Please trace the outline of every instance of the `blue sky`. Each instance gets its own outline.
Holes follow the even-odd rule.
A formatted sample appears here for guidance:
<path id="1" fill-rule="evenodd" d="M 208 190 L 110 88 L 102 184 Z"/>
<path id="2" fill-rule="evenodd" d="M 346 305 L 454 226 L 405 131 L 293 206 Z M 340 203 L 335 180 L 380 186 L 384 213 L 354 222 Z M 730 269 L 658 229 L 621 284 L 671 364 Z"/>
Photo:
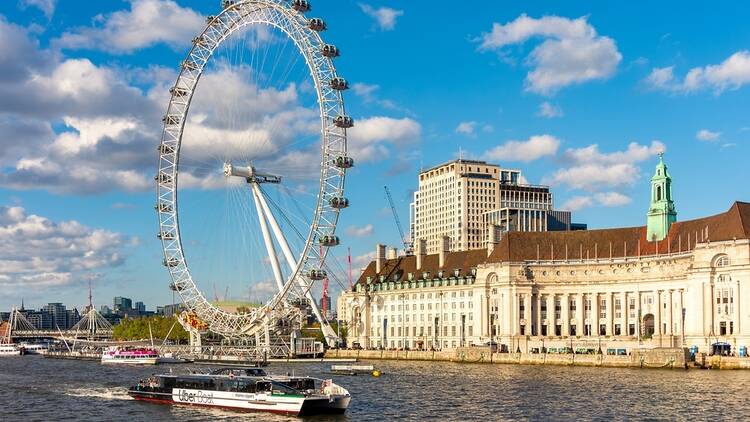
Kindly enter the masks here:
<path id="1" fill-rule="evenodd" d="M 316 1 L 310 15 L 324 18 L 328 24 L 324 39 L 339 46 L 344 54 L 336 61 L 337 71 L 354 85 L 346 95 L 347 109 L 359 124 L 350 133 L 350 147 L 358 165 L 349 175 L 346 191 L 353 205 L 343 213 L 339 226 L 344 245 L 335 251 L 343 263 L 349 246 L 357 266 L 364 263 L 377 242 L 396 244 L 399 239 L 381 187 L 390 186 L 403 223 L 408 222 L 408 204 L 420 169 L 463 155 L 522 170 L 527 181 L 552 185 L 556 207 L 574 210 L 574 219 L 595 228 L 645 224 L 649 181 L 658 151 L 663 149 L 673 177 L 678 219 L 688 219 L 724 211 L 736 200 L 750 200 L 748 152 L 750 121 L 747 117 L 750 77 L 750 9 L 733 2 L 618 2 L 469 2 L 451 8 L 426 1 Z M 0 309 L 25 299 L 34 306 L 57 300 L 79 305 L 86 302 L 88 280 L 94 283 L 96 302 L 109 303 L 115 294 L 145 301 L 149 308 L 172 301 L 167 273 L 162 266 L 154 211 L 155 151 L 168 89 L 193 36 L 202 29 L 204 16 L 218 13 L 218 1 L 135 0 L 131 1 L 11 0 L 0 3 L 0 285 Z M 213 261 L 202 272 L 223 271 L 241 258 L 237 251 L 219 255 L 206 238 L 218 243 L 230 228 L 201 227 L 200 221 L 213 218 L 222 192 L 199 190 L 185 196 L 186 212 L 195 222 L 192 233 L 195 261 Z M 222 274 L 204 285 L 206 290 L 230 288 L 230 296 L 245 299 L 247 286 Z M 273 85 L 281 90 L 305 75 Z M 302 86 L 298 83 L 299 105 L 306 106 Z M 294 183 L 301 190 L 310 189 L 303 177 Z M 250 283 L 267 282 L 259 276 Z"/>

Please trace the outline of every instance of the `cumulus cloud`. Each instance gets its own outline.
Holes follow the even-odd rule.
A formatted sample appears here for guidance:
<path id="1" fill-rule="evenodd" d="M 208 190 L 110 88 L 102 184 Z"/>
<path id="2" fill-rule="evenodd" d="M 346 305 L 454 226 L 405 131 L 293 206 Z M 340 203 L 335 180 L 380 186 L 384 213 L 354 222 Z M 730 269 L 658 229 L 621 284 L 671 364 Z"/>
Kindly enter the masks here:
<path id="1" fill-rule="evenodd" d="M 77 28 L 64 33 L 54 42 L 61 47 L 71 49 L 93 49 L 106 51 L 110 53 L 123 54 L 131 53 L 136 50 L 162 43 L 175 47 L 187 45 L 196 33 L 200 31 L 205 24 L 205 18 L 200 14 L 189 8 L 184 8 L 171 0 L 130 0 L 130 10 L 117 11 L 106 15 L 99 15 L 96 19 L 97 26 Z"/>
<path id="2" fill-rule="evenodd" d="M 711 90 L 717 95 L 728 90 L 736 90 L 750 82 L 750 51 L 742 50 L 733 54 L 722 62 L 718 64 L 691 68 L 681 80 L 674 73 L 674 66 L 654 68 L 645 81 L 646 85 L 653 89 L 686 94 L 704 90 Z"/>
<path id="3" fill-rule="evenodd" d="M 389 145 L 401 146 L 418 141 L 421 135 L 421 125 L 416 121 L 410 118 L 403 118 L 399 119 L 379 116 L 359 120 L 355 122 L 355 126 L 348 131 L 348 145 L 352 157 L 359 162 L 368 162 L 381 160 L 389 156 Z"/>
<path id="4" fill-rule="evenodd" d="M 346 232 L 347 235 L 355 237 L 360 238 L 371 236 L 374 232 L 374 226 L 371 224 L 366 224 L 365 226 L 359 227 L 355 226 L 351 226 L 347 227 Z"/>
<path id="5" fill-rule="evenodd" d="M 613 39 L 598 34 L 594 27 L 587 22 L 587 17 L 572 19 L 555 16 L 545 16 L 538 19 L 523 14 L 514 20 L 505 24 L 494 23 L 491 32 L 483 34 L 478 40 L 480 51 L 502 51 L 510 45 L 522 44 L 533 38 L 540 38 L 544 40 L 526 57 L 526 64 L 531 68 L 526 78 L 526 90 L 543 95 L 550 95 L 567 86 L 595 80 L 607 79 L 614 74 L 622 58 Z"/>
<path id="6" fill-rule="evenodd" d="M 547 101 L 541 103 L 538 110 L 537 115 L 542 117 L 551 118 L 562 117 L 564 114 L 562 110 L 559 106 L 553 104 Z"/>
<path id="7" fill-rule="evenodd" d="M 76 221 L 68 221 L 54 222 L 44 217 L 27 213 L 24 208 L 0 206 L 0 286 L 7 288 L 43 288 L 69 284 L 84 277 L 88 273 L 99 269 L 116 267 L 124 261 L 123 251 L 127 246 L 136 243 L 137 239 L 129 238 L 121 234 L 105 230 L 90 228 Z"/>
<path id="8" fill-rule="evenodd" d="M 605 192 L 594 195 L 597 202 L 603 206 L 610 207 L 616 207 L 623 206 L 628 204 L 633 201 L 629 196 L 616 192 Z"/>
<path id="9" fill-rule="evenodd" d="M 475 121 L 465 121 L 459 123 L 455 130 L 455 132 L 460 134 L 469 135 L 469 136 L 474 135 L 477 122 Z"/>
<path id="10" fill-rule="evenodd" d="M 566 150 L 561 159 L 568 166 L 558 170 L 551 176 L 544 178 L 543 183 L 554 185 L 563 184 L 573 188 L 594 192 L 609 188 L 632 186 L 640 176 L 640 170 L 637 163 L 648 159 L 666 150 L 665 145 L 659 141 L 652 141 L 651 145 L 643 145 L 633 142 L 629 144 L 627 150 L 608 153 L 602 153 L 597 144 L 581 148 Z"/>
<path id="11" fill-rule="evenodd" d="M 578 211 L 585 208 L 589 208 L 593 206 L 614 207 L 618 207 L 626 205 L 632 202 L 632 199 L 628 196 L 621 193 L 612 191 L 613 192 L 604 192 L 591 195 L 574 196 L 562 204 L 562 209 L 572 211 Z"/>
<path id="12" fill-rule="evenodd" d="M 705 129 L 701 129 L 703 130 L 699 130 L 696 134 L 696 139 L 701 140 L 699 141 L 713 142 L 718 141 L 720 137 L 721 133 L 719 132 L 715 132 Z"/>
<path id="13" fill-rule="evenodd" d="M 513 161 L 528 162 L 536 160 L 545 156 L 554 156 L 558 149 L 560 142 L 558 138 L 545 134 L 532 136 L 528 139 L 523 141 L 512 140 L 487 151 L 482 155 L 485 159 L 493 161 Z"/>
<path id="14" fill-rule="evenodd" d="M 56 0 L 21 0 L 19 4 L 23 8 L 34 7 L 42 11 L 47 19 L 50 19 L 53 15 L 55 10 L 56 4 Z"/>
<path id="15" fill-rule="evenodd" d="M 404 14 L 404 10 L 398 10 L 386 7 L 375 8 L 367 4 L 360 3 L 359 6 L 363 12 L 374 20 L 378 28 L 383 31 L 389 31 L 395 29 L 396 19 Z"/>
<path id="16" fill-rule="evenodd" d="M 576 196 L 569 199 L 563 203 L 561 209 L 571 211 L 577 211 L 586 208 L 590 207 L 593 203 L 593 199 L 589 196 Z"/>

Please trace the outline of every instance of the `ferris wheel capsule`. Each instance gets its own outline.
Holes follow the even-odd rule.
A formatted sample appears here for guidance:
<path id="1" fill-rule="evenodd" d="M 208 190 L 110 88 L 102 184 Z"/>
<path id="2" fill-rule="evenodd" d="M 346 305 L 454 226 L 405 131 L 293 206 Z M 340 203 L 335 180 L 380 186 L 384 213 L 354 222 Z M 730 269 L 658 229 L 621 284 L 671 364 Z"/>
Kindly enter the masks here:
<path id="1" fill-rule="evenodd" d="M 319 32 L 325 31 L 327 29 L 327 25 L 326 24 L 322 19 L 318 18 L 311 18 L 308 23 L 308 27 L 313 30 Z"/>
<path id="2" fill-rule="evenodd" d="M 323 56 L 330 58 L 340 57 L 340 51 L 335 45 L 329 44 L 327 44 L 322 47 L 322 52 Z"/>
<path id="3" fill-rule="evenodd" d="M 334 235 L 325 235 L 319 238 L 319 244 L 322 246 L 327 247 L 331 247 L 336 246 L 340 244 L 340 240 L 338 236 Z"/>
<path id="4" fill-rule="evenodd" d="M 310 279 L 315 280 L 322 280 L 326 278 L 328 273 L 324 270 L 316 269 L 312 269 L 307 274 Z"/>
<path id="5" fill-rule="evenodd" d="M 334 77 L 334 78 L 330 80 L 329 85 L 332 89 L 340 91 L 346 90 L 350 87 L 349 86 L 348 82 L 343 78 L 338 77 Z"/>
<path id="6" fill-rule="evenodd" d="M 298 12 L 303 13 L 307 12 L 311 10 L 311 6 L 308 0 L 293 0 L 291 5 L 293 9 L 297 11 Z"/>
<path id="7" fill-rule="evenodd" d="M 354 162 L 353 158 L 345 156 L 337 156 L 333 161 L 334 166 L 343 169 L 353 168 Z"/>
<path id="8" fill-rule="evenodd" d="M 347 198 L 343 197 L 334 197 L 329 200 L 329 204 L 334 208 L 340 209 L 347 208 L 349 205 L 349 201 Z"/>
<path id="9" fill-rule="evenodd" d="M 221 3 L 221 7 L 222 9 L 226 9 L 232 6 L 236 3 L 235 1 L 227 0 L 222 0 Z"/>
<path id="10" fill-rule="evenodd" d="M 354 121 L 351 117 L 342 115 L 338 115 L 334 120 L 334 125 L 340 128 L 350 128 L 354 126 Z"/>

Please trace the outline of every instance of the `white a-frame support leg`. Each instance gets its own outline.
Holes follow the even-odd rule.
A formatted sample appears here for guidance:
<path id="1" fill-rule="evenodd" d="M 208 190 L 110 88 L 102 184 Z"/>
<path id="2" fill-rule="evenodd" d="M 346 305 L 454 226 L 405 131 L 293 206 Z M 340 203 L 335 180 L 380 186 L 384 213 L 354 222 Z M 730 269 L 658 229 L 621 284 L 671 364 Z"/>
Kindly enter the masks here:
<path id="1" fill-rule="evenodd" d="M 280 292 L 283 290 L 284 282 L 275 248 L 267 225 L 265 213 L 259 199 L 259 191 L 256 184 L 253 183 L 252 193 L 260 224 L 265 244 L 277 286 Z"/>
<path id="2" fill-rule="evenodd" d="M 281 248 L 291 272 L 295 270 L 297 263 L 281 230 L 278 224 L 270 210 L 257 184 L 251 184 L 255 194 L 259 201 Z M 313 297 L 310 289 L 302 279 L 298 276 L 296 280 L 298 287 L 305 292 L 305 296 L 310 303 L 314 314 L 321 324 L 321 329 L 326 340 L 329 344 L 337 341 L 338 337 L 325 319 L 323 318 L 318 306 Z"/>

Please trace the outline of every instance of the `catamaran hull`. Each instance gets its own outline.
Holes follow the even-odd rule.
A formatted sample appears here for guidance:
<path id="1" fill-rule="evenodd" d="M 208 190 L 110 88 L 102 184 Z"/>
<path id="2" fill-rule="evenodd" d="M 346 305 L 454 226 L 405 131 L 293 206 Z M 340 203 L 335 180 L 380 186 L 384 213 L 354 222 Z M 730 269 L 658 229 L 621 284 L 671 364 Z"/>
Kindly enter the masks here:
<path id="1" fill-rule="evenodd" d="M 157 358 L 139 358 L 129 359 L 107 358 L 102 358 L 101 363 L 104 364 L 132 365 L 157 365 Z"/>
<path id="2" fill-rule="evenodd" d="M 166 393 L 140 391 L 131 389 L 127 393 L 136 400 L 161 404 L 209 407 L 244 412 L 268 412 L 292 416 L 297 416 L 323 414 L 341 414 L 345 412 L 351 397 L 330 398 L 306 398 L 302 397 L 278 398 L 274 396 L 224 392 L 175 389 L 172 394 Z"/>

